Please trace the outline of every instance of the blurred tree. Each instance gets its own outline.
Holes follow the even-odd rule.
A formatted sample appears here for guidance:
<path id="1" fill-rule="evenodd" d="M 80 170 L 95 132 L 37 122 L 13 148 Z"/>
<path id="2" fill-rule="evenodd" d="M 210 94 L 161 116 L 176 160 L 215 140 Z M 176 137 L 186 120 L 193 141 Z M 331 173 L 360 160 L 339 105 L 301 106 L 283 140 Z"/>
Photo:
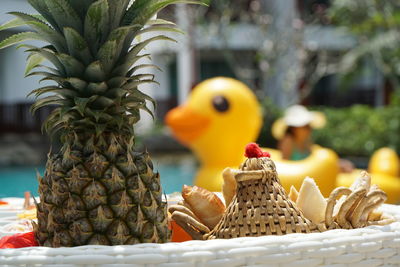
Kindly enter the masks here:
<path id="1" fill-rule="evenodd" d="M 352 34 L 357 38 L 357 46 L 350 50 L 342 57 L 338 68 L 345 78 L 348 80 L 356 76 L 358 72 L 362 69 L 362 65 L 366 60 L 371 61 L 371 59 L 395 90 L 398 100 L 400 99 L 400 1 L 396 0 L 334 0 L 331 6 L 328 10 L 328 14 L 334 25 L 340 26 Z"/>
<path id="2" fill-rule="evenodd" d="M 197 17 L 200 24 L 213 25 L 213 30 L 218 32 L 218 37 L 223 40 L 222 53 L 226 61 L 239 79 L 246 82 L 253 88 L 258 90 L 259 98 L 270 97 L 275 104 L 283 108 L 299 102 L 309 94 L 314 86 L 322 77 L 336 72 L 338 57 L 336 51 L 328 51 L 311 42 L 305 41 L 305 25 L 316 24 L 316 25 L 327 24 L 329 20 L 325 12 L 327 8 L 326 1 L 318 0 L 299 1 L 294 0 L 210 0 L 210 8 L 201 10 Z M 260 44 L 256 50 L 252 59 L 244 58 L 229 47 L 229 40 L 233 31 L 232 29 L 240 25 L 251 25 L 256 27 L 258 33 L 257 37 Z"/>

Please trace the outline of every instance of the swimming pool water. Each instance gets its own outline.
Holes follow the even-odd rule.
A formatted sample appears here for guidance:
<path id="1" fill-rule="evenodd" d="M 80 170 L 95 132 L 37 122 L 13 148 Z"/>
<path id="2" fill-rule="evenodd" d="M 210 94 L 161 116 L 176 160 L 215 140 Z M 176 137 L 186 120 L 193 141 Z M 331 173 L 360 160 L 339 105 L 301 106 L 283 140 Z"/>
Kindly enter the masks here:
<path id="1" fill-rule="evenodd" d="M 153 158 L 154 170 L 160 173 L 163 191 L 167 194 L 175 192 L 180 192 L 183 184 L 191 185 L 196 171 L 196 165 L 193 159 L 189 157 L 179 158 L 161 157 L 163 158 Z M 42 176 L 44 172 L 44 166 L 30 166 L 28 167 L 8 167 L 0 168 L 0 198 L 9 197 L 23 197 L 25 191 L 30 191 L 35 196 L 37 196 L 38 182 L 36 176 L 37 170 Z"/>

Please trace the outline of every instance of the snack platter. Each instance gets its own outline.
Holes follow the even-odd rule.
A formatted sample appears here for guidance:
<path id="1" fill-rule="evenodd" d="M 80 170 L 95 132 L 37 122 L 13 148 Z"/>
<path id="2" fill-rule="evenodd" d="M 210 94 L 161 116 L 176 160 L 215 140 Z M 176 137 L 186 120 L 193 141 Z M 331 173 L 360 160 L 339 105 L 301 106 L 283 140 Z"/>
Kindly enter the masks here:
<path id="1" fill-rule="evenodd" d="M 32 225 L 31 221 L 36 217 L 36 211 L 33 209 L 28 210 L 24 209 L 24 205 L 25 199 L 12 197 L 13 198 L 3 198 L 2 200 L 9 204 L 4 204 L 0 205 L 0 238 L 5 236 L 9 236 L 17 233 L 21 233 L 28 232 L 32 231 Z M 29 200 L 32 201 L 32 199 Z"/>
<path id="2" fill-rule="evenodd" d="M 383 226 L 372 226 L 350 230 L 332 230 L 321 233 L 301 234 L 291 234 L 279 236 L 245 237 L 224 240 L 220 239 L 204 241 L 189 241 L 181 243 L 151 244 L 143 244 L 124 246 L 85 246 L 70 248 L 54 248 L 36 247 L 17 249 L 6 249 L 0 250 L 0 266 L 7 266 L 123 266 L 245 266 L 350 266 L 400 266 L 400 207 L 393 205 L 383 205 L 381 209 L 395 218 L 396 222 Z"/>

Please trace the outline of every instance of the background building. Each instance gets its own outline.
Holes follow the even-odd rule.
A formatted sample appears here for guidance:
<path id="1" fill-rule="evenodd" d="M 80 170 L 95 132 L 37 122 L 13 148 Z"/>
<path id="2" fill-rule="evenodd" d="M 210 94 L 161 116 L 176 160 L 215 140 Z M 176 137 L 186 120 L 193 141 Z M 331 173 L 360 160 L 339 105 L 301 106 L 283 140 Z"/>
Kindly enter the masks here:
<path id="1" fill-rule="evenodd" d="M 329 25 L 318 14 L 318 8 L 328 6 L 330 1 L 292 0 L 238 0 L 232 1 L 220 0 L 212 2 L 210 8 L 193 8 L 183 5 L 168 9 L 158 16 L 174 20 L 186 33 L 185 35 L 171 34 L 173 38 L 177 39 L 179 43 L 156 42 L 151 45 L 148 52 L 152 54 L 153 61 L 162 68 L 163 72 L 153 71 L 160 86 L 147 85 L 140 88 L 154 97 L 158 101 L 157 116 L 162 120 L 165 113 L 171 108 L 184 101 L 193 86 L 204 79 L 217 76 L 235 77 L 247 83 L 256 92 L 260 99 L 268 97 L 281 108 L 297 102 L 318 105 L 347 106 L 356 103 L 363 103 L 377 106 L 385 103 L 385 81 L 372 62 L 366 61 L 363 71 L 345 94 L 340 93 L 337 79 L 328 71 L 320 73 L 314 77 L 313 68 L 321 63 L 319 51 L 332 54 L 352 48 L 356 43 L 353 37 Z M 35 117 L 30 116 L 29 109 L 32 99 L 25 96 L 38 85 L 38 77 L 24 77 L 25 55 L 22 49 L 11 48 L 0 51 L 0 133 L 13 132 L 38 132 L 42 121 L 50 110 L 40 110 Z M 11 18 L 6 13 L 13 10 L 29 13 L 34 13 L 25 0 L 2 0 L 0 7 L 0 24 Z M 221 8 L 217 6 L 222 4 L 222 9 L 232 7 L 240 13 L 233 12 L 230 16 L 221 15 Z M 153 124 L 149 116 L 140 127 L 144 131 Z M 0 32 L 1 41 L 13 32 Z M 307 87 L 309 92 L 303 94 Z M 223 3 L 229 3 L 224 8 Z"/>

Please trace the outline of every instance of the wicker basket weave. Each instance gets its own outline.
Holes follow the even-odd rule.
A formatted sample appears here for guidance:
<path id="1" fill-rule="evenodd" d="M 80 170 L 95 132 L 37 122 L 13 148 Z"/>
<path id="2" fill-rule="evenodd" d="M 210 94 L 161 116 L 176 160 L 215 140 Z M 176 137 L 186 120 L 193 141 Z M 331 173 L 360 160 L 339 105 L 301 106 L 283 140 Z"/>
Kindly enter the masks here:
<path id="1" fill-rule="evenodd" d="M 86 266 L 107 267 L 150 266 L 167 267 L 214 266 L 218 267 L 253 266 L 304 266 L 308 267 L 319 266 L 331 267 L 362 266 L 368 267 L 381 266 L 400 266 L 400 222 L 396 222 L 385 226 L 373 226 L 351 230 L 332 230 L 321 233 L 299 234 L 290 234 L 282 236 L 269 236 L 228 239 L 220 239 L 204 241 L 193 241 L 181 243 L 153 244 L 141 244 L 129 246 L 117 246 L 113 247 L 101 246 L 87 246 L 71 248 L 47 248 L 41 247 L 18 249 L 8 249 L 0 250 L 0 266 L 77 267 Z M 381 209 L 395 216 L 396 220 L 400 221 L 400 207 L 392 205 L 383 205 Z"/>
<path id="2" fill-rule="evenodd" d="M 224 238 L 231 238 L 251 236 L 274 235 L 280 235 L 292 233 L 306 233 L 318 231 L 317 226 L 307 219 L 297 207 L 289 198 L 279 180 L 276 170 L 275 165 L 271 159 L 267 157 L 249 158 L 242 164 L 239 171 L 235 176 L 237 184 L 237 191 L 221 220 L 213 230 L 212 232 L 206 235 L 205 239 Z"/>

